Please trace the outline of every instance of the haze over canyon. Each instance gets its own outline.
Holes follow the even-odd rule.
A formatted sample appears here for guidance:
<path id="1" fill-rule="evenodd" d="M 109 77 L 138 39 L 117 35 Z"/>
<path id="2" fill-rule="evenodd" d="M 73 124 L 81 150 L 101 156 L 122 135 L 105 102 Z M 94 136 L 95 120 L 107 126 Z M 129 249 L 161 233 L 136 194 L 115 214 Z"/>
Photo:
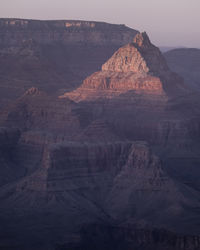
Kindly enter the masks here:
<path id="1" fill-rule="evenodd" d="M 200 166 L 200 54 L 199 49 L 176 49 L 163 53 L 154 45 L 146 32 L 140 32 L 126 26 L 99 22 L 71 20 L 47 21 L 1 18 L 0 23 L 0 183 L 0 250 L 8 249 L 97 250 L 200 250 Z"/>

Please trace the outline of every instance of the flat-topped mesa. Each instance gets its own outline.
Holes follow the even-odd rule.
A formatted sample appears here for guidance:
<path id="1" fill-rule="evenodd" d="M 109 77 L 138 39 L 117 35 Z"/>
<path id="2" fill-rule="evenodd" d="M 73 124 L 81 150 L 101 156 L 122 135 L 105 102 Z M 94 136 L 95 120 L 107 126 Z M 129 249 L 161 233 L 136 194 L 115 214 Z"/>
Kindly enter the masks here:
<path id="1" fill-rule="evenodd" d="M 78 20 L 45 20 L 43 21 L 39 20 L 17 19 L 0 19 L 0 45 L 7 46 L 13 46 L 21 45 L 22 41 L 32 39 L 39 43 L 46 44 L 51 44 L 57 42 L 67 45 L 80 45 L 80 43 L 84 43 L 96 45 L 115 45 L 119 47 L 131 41 L 132 37 L 135 36 L 138 31 L 122 25 L 111 24 L 103 22 L 86 21 Z"/>
<path id="2" fill-rule="evenodd" d="M 149 38 L 145 31 L 136 35 L 132 43 L 124 46 L 114 53 L 114 55 L 102 66 L 102 70 L 105 71 L 124 72 L 124 73 L 128 72 L 141 73 L 152 73 L 156 75 L 161 73 L 163 71 L 168 71 L 169 69 L 159 49 L 151 43 Z"/>

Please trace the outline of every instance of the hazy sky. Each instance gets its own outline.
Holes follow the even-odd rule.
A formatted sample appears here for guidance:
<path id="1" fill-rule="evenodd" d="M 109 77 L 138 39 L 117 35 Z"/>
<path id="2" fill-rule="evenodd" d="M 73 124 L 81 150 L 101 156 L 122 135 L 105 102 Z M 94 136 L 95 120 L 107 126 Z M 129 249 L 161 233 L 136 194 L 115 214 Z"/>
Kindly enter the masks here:
<path id="1" fill-rule="evenodd" d="M 76 19 L 102 21 L 120 24 L 125 24 L 130 27 L 143 31 L 147 31 L 151 39 L 156 45 L 169 46 L 177 46 L 200 47 L 200 0 L 0 0 L 0 17 L 12 17 L 38 19 Z"/>

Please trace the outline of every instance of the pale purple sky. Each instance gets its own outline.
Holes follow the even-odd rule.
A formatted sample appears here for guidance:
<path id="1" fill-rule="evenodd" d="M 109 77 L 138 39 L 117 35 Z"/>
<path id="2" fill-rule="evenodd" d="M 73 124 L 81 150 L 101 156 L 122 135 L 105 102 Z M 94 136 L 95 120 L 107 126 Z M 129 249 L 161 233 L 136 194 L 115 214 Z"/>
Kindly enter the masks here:
<path id="1" fill-rule="evenodd" d="M 98 21 L 102 21 L 119 24 L 125 24 L 132 28 L 147 32 L 154 43 L 159 46 L 179 46 L 196 47 L 200 48 L 200 0 L 0 0 L 0 17 L 10 17 L 36 19 L 76 19 Z"/>

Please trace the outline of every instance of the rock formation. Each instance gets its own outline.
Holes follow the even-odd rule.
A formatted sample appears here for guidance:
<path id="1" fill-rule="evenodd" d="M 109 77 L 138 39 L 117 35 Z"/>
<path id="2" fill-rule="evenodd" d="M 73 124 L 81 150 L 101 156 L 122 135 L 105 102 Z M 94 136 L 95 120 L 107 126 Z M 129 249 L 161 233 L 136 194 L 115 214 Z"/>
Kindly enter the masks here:
<path id="1" fill-rule="evenodd" d="M 93 144 L 69 142 L 46 145 L 43 155 L 40 167 L 16 183 L 5 186 L 1 189 L 0 198 L 3 202 L 0 207 L 1 214 L 0 218 L 9 216 L 12 218 L 19 215 L 19 211 L 29 220 L 34 214 L 35 220 L 32 225 L 36 232 L 33 238 L 28 229 L 27 231 L 21 230 L 30 244 L 39 239 L 40 235 L 40 230 L 45 227 L 43 235 L 46 235 L 44 241 L 53 244 L 59 241 L 60 234 L 60 230 L 73 232 L 88 224 L 97 223 L 104 221 L 105 224 L 121 225 L 122 224 L 134 227 L 163 227 L 183 233 L 190 227 L 191 232 L 196 232 L 198 225 L 192 219 L 190 225 L 189 220 L 194 216 L 198 219 L 198 211 L 193 211 L 193 207 L 199 207 L 198 195 L 191 189 L 174 181 L 163 171 L 161 163 L 158 158 L 153 154 L 146 143 L 142 142 L 126 142 Z M 52 235 L 51 227 L 55 217 L 62 217 L 62 222 L 58 231 L 59 237 Z M 24 219 L 19 222 L 18 227 L 23 227 Z M 46 222 L 41 221 L 41 216 L 48 218 Z M 5 209 L 12 206 L 12 214 Z M 10 227 L 13 227 L 11 220 Z M 12 243 L 12 236 L 10 240 Z"/>
<path id="2" fill-rule="evenodd" d="M 169 98 L 175 95 L 180 95 L 183 91 L 185 87 L 182 79 L 177 75 L 169 71 L 168 67 L 161 53 L 158 48 L 152 45 L 146 33 L 141 33 L 136 35 L 133 42 L 119 49 L 102 67 L 102 71 L 94 73 L 94 74 L 87 78 L 79 88 L 71 93 L 66 93 L 63 97 L 67 96 L 76 101 L 89 100 L 100 98 L 109 98 L 125 94 L 129 91 L 133 91 L 137 94 L 152 94 L 157 96 L 161 95 L 164 100 L 164 95 Z"/>
<path id="3" fill-rule="evenodd" d="M 75 21 L 44 21 L 13 19 L 0 19 L 0 62 L 1 66 L 0 71 L 0 105 L 4 106 L 11 101 L 19 97 L 28 89 L 33 86 L 37 87 L 42 90 L 47 92 L 52 95 L 59 95 L 67 90 L 71 90 L 78 86 L 87 76 L 100 69 L 101 64 L 105 62 L 119 47 L 131 41 L 132 37 L 138 32 L 123 25 L 115 25 L 97 22 Z"/>
<path id="4" fill-rule="evenodd" d="M 128 73 L 126 72 L 143 73 L 153 73 L 158 74 L 163 71 L 168 71 L 168 67 L 159 49 L 150 42 L 148 35 L 144 31 L 144 33 L 137 34 L 133 40 L 133 42 L 121 48 L 116 52 L 114 54 L 102 67 L 102 71 L 110 71 Z"/>
<path id="5" fill-rule="evenodd" d="M 9 106 L 8 111 L 6 109 L 4 112 L 4 124 L 7 126 L 17 128 L 23 131 L 31 130 L 40 131 L 44 131 L 54 133 L 58 133 L 66 135 L 72 134 L 77 131 L 80 125 L 76 112 L 76 104 L 72 101 L 67 99 L 65 100 L 60 100 L 56 98 L 49 96 L 35 88 L 31 88 L 20 98 L 11 106 Z"/>
<path id="6" fill-rule="evenodd" d="M 40 43 L 48 43 L 61 42 L 65 44 L 84 43 L 88 43 L 97 45 L 114 44 L 121 46 L 131 40 L 137 31 L 127 27 L 124 25 L 120 25 L 110 24 L 102 22 L 84 21 L 74 20 L 42 21 L 36 20 L 14 19 L 6 19 L 0 18 L 0 32 L 1 36 L 0 45 L 15 45 L 21 44 L 22 41 L 32 39 Z"/>
<path id="7" fill-rule="evenodd" d="M 97 119 L 104 119 L 119 134 L 127 139 L 138 140 L 146 140 L 154 144 L 165 145 L 169 143 L 174 144 L 178 141 L 184 144 L 190 136 L 190 121 L 194 115 L 196 116 L 198 112 L 194 114 L 193 111 L 186 117 L 185 108 L 187 106 L 182 100 L 182 96 L 187 96 L 190 92 L 185 86 L 182 78 L 170 71 L 159 49 L 152 45 L 146 33 L 141 33 L 136 35 L 133 42 L 120 48 L 102 67 L 102 70 L 93 74 L 87 78 L 80 87 L 73 91 L 66 93 L 59 98 L 69 98 L 92 110 Z M 183 107 L 182 109 L 175 107 L 179 101 Z"/>
<path id="8" fill-rule="evenodd" d="M 1 110 L 0 123 L 4 128 L 0 134 L 0 159 L 2 174 L 2 185 L 0 192 L 0 238 L 4 240 L 0 247 L 20 247 L 20 249 L 30 249 L 30 245 L 36 248 L 46 249 L 57 244 L 71 250 L 66 244 L 75 237 L 80 246 L 90 233 L 90 225 L 97 225 L 96 231 L 101 223 L 113 238 L 120 235 L 122 242 L 129 244 L 127 250 L 142 247 L 147 249 L 147 244 L 152 248 L 176 250 L 182 249 L 189 250 L 193 247 L 199 248 L 199 237 L 191 236 L 178 236 L 178 232 L 185 235 L 190 233 L 198 235 L 200 231 L 199 226 L 199 192 L 200 188 L 198 180 L 194 175 L 198 177 L 200 125 L 199 112 L 200 103 L 198 93 L 194 95 L 184 84 L 183 79 L 176 74 L 171 72 L 158 48 L 152 45 L 146 33 L 137 34 L 132 43 L 122 47 L 102 66 L 102 70 L 86 78 L 81 86 L 75 90 L 69 91 L 57 98 L 55 94 L 46 93 L 35 87 L 29 89 L 19 98 Z M 116 43 L 115 35 L 121 37 L 120 43 L 126 39 L 130 31 L 112 34 L 111 29 L 127 29 L 122 26 L 109 26 L 93 22 L 26 22 L 26 20 L 3 20 L 2 30 L 6 29 L 10 31 L 19 30 L 19 39 L 13 42 L 17 44 L 25 30 L 32 29 L 37 41 L 25 42 L 25 47 L 17 52 L 32 58 L 38 53 L 36 48 L 40 49 L 42 45 L 54 46 L 57 36 L 48 40 L 46 32 L 43 38 L 37 31 L 41 28 L 51 33 L 57 29 L 64 34 L 62 38 L 63 44 L 58 47 L 67 46 L 77 38 L 82 45 L 80 51 L 85 48 L 81 39 L 84 34 L 88 36 L 92 48 L 100 46 L 108 46 L 106 36 L 99 39 L 97 33 L 108 32 L 112 35 L 107 40 L 113 43 L 112 48 L 121 45 Z M 11 171 L 16 178 L 6 178 Z M 126 228 L 133 234 L 131 242 Z M 84 238 L 81 233 L 85 226 L 86 229 Z M 86 249 L 91 249 L 92 245 L 86 245 Z M 97 237 L 107 238 L 100 233 Z M 155 236 L 153 228 L 159 231 Z M 176 173 L 176 167 L 182 171 Z M 98 42 L 94 46 L 96 38 Z M 169 233 L 166 229 L 175 233 Z M 70 36 L 65 38 L 66 33 Z"/>

